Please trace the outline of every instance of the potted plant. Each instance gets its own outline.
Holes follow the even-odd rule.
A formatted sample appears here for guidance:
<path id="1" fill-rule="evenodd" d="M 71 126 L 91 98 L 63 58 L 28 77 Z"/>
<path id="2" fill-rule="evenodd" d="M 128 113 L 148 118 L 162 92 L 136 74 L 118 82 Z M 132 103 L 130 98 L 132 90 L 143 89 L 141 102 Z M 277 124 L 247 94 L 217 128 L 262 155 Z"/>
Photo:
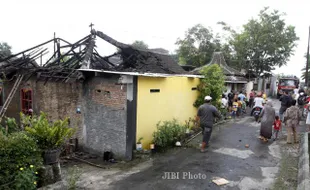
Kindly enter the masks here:
<path id="1" fill-rule="evenodd" d="M 142 138 L 141 136 L 136 144 L 136 149 L 140 151 L 142 150 L 142 142 L 141 141 L 143 140 L 143 136 Z"/>
<path id="2" fill-rule="evenodd" d="M 42 150 L 44 162 L 46 164 L 51 164 L 59 162 L 59 157 L 61 152 L 61 148 L 63 147 L 67 140 L 68 140 L 72 137 L 74 133 L 74 129 L 69 127 L 69 118 L 62 120 L 58 120 L 54 122 L 49 122 L 45 113 L 41 112 L 40 116 L 33 116 L 31 117 L 21 114 L 22 122 L 25 127 L 26 132 L 36 140 L 39 147 Z"/>

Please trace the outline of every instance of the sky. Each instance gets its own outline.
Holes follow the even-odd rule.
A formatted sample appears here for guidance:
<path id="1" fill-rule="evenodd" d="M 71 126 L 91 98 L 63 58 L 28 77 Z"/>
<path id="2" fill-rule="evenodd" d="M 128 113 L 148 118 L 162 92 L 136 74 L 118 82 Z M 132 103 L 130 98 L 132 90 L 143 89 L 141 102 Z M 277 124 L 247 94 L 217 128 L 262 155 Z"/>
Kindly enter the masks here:
<path id="1" fill-rule="evenodd" d="M 310 10 L 309 12 L 310 1 L 304 0 L 218 0 L 214 1 L 200 0 L 158 0 L 154 1 L 138 0 L 82 0 L 54 0 L 50 1 L 34 0 L 0 0 L 1 9 L 0 14 L 1 21 L 0 32 L 0 42 L 6 42 L 12 46 L 13 53 L 17 53 L 46 41 L 52 39 L 55 31 L 56 37 L 60 37 L 70 42 L 75 42 L 89 34 L 90 29 L 89 27 L 90 23 L 94 23 L 94 28 L 105 33 L 118 41 L 129 44 L 136 40 L 141 40 L 147 43 L 150 48 L 163 48 L 173 52 L 177 48 L 175 44 L 177 38 L 183 37 L 187 29 L 197 24 L 201 24 L 207 27 L 211 27 L 215 32 L 222 33 L 221 28 L 216 22 L 224 21 L 236 29 L 240 28 L 250 19 L 257 16 L 260 10 L 264 7 L 268 6 L 272 9 L 276 9 L 287 14 L 285 18 L 287 23 L 296 27 L 296 33 L 300 39 L 294 54 L 286 66 L 276 69 L 273 73 L 282 73 L 295 75 L 299 77 L 301 74 L 301 70 L 306 63 L 304 56 L 307 50 L 307 44 L 310 22 Z M 106 55 L 113 53 L 115 51 L 115 47 L 108 45 L 101 41 L 98 43 L 99 52 Z"/>

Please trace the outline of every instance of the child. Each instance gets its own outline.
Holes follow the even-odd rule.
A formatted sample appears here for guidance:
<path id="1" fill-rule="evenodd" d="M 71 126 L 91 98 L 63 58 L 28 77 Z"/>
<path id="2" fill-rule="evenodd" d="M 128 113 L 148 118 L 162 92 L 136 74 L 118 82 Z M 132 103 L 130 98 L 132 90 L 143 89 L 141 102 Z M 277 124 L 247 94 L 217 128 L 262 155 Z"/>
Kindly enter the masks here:
<path id="1" fill-rule="evenodd" d="M 232 113 L 231 113 L 233 118 L 235 119 L 236 115 L 239 116 L 237 115 L 238 109 L 238 105 L 239 107 L 238 101 L 236 98 L 234 102 L 233 101 Z"/>
<path id="2" fill-rule="evenodd" d="M 274 124 L 274 142 L 277 138 L 278 140 L 278 134 L 281 128 L 281 121 L 278 115 L 277 117 L 276 115 L 275 120 L 273 126 Z"/>

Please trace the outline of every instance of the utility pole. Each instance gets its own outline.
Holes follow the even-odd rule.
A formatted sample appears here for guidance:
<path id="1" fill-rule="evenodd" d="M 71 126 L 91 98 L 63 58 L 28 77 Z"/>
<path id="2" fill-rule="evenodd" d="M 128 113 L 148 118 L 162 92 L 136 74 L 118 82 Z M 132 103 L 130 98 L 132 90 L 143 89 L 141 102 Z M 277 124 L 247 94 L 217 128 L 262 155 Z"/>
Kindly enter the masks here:
<path id="1" fill-rule="evenodd" d="M 309 65 L 308 67 L 309 63 L 309 50 L 310 36 L 310 28 L 309 26 L 309 30 L 308 43 L 307 51 L 306 60 L 306 70 L 305 79 L 305 83 L 306 87 L 309 87 L 308 80 L 308 69 Z"/>

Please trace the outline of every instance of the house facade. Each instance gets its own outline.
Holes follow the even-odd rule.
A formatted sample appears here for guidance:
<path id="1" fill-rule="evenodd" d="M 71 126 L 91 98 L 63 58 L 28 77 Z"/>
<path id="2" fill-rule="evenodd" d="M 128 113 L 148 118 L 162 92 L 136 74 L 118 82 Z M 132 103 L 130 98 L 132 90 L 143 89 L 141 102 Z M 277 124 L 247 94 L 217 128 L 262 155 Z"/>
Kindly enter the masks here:
<path id="1" fill-rule="evenodd" d="M 43 67 L 36 65 L 29 64 L 29 60 L 22 57 L 13 62 L 9 60 L 0 60 L 8 63 L 1 67 L 0 71 L 5 74 L 5 79 L 2 85 L 2 96 L 5 101 L 14 85 L 17 75 L 22 74 L 26 76 L 19 86 L 5 114 L 8 117 L 12 117 L 20 122 L 20 112 L 27 114 L 38 114 L 42 111 L 48 114 L 50 120 L 64 119 L 66 117 L 70 117 L 70 127 L 74 127 L 78 130 L 75 135 L 80 149 L 92 153 L 102 156 L 105 151 L 111 151 L 116 157 L 131 160 L 136 141 L 142 136 L 144 148 L 148 148 L 152 140 L 152 135 L 156 128 L 156 124 L 161 121 L 176 119 L 183 122 L 196 114 L 196 109 L 193 105 L 198 95 L 197 89 L 201 76 L 192 75 L 184 70 L 167 55 L 136 49 L 130 46 L 116 41 L 101 32 L 92 31 L 92 35 L 97 35 L 117 47 L 121 50 L 117 65 L 109 62 L 111 56 L 105 58 L 96 54 L 93 36 L 89 36 L 82 45 L 86 45 L 85 51 L 73 56 L 63 63 L 49 62 Z M 80 60 L 74 60 L 76 55 Z M 71 47 L 79 47 L 75 44 Z M 17 58 L 17 54 L 11 57 Z"/>

